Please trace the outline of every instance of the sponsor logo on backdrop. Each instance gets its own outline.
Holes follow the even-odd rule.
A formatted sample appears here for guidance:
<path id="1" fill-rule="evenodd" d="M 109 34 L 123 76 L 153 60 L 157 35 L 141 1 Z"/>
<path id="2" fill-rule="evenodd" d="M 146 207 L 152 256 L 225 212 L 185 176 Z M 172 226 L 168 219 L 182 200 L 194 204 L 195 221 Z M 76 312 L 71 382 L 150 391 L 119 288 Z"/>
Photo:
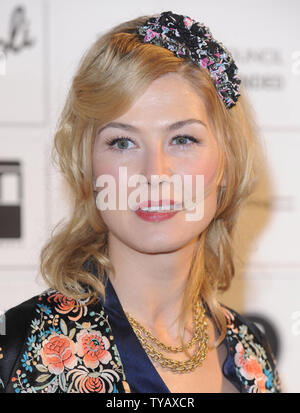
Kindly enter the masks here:
<path id="1" fill-rule="evenodd" d="M 48 88 L 46 80 L 47 68 L 47 64 L 45 60 L 46 52 L 46 33 L 47 27 L 45 20 L 45 2 L 33 1 L 18 5 L 12 4 L 8 1 L 0 3 L 0 83 L 0 124 L 7 126 L 29 123 L 37 123 L 44 124 L 47 116 L 46 108 L 47 98 L 46 92 Z M 30 105 L 28 105 L 28 96 L 30 96 Z M 10 97 L 12 93 L 14 98 Z"/>
<path id="2" fill-rule="evenodd" d="M 21 238 L 21 212 L 22 190 L 21 167 L 20 162 L 15 160 L 7 161 L 0 161 L 0 239 L 9 238 Z"/>
<path id="3" fill-rule="evenodd" d="M 13 9 L 10 17 L 8 31 L 6 37 L 0 37 L 0 50 L 5 57 L 10 53 L 18 53 L 22 52 L 25 48 L 31 47 L 35 44 L 35 40 L 31 37 L 30 30 L 30 23 L 26 15 L 26 9 L 22 6 L 18 6 Z"/>
<path id="4" fill-rule="evenodd" d="M 241 76 L 243 83 L 247 89 L 258 91 L 277 91 L 283 89 L 286 85 L 285 75 L 278 72 L 278 68 L 284 65 L 284 60 L 279 49 L 265 47 L 261 49 L 255 49 L 247 48 L 244 50 L 236 49 L 232 48 L 232 54 L 237 62 L 247 69 L 247 73 L 243 72 Z M 253 72 L 251 72 L 252 66 L 253 63 Z"/>

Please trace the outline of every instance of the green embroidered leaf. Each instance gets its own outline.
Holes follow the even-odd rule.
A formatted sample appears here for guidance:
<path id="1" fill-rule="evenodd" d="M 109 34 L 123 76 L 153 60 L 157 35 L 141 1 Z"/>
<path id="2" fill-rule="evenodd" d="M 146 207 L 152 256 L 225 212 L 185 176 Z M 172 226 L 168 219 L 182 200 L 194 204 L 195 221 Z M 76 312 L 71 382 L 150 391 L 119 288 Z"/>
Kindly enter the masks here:
<path id="1" fill-rule="evenodd" d="M 35 366 L 38 371 L 43 372 L 48 372 L 48 368 L 41 364 L 38 364 Z"/>
<path id="2" fill-rule="evenodd" d="M 51 374 L 43 374 L 39 376 L 36 380 L 37 382 L 42 383 L 46 381 L 47 379 L 51 377 Z"/>
<path id="3" fill-rule="evenodd" d="M 76 332 L 76 328 L 72 328 L 69 333 L 69 338 L 72 340 Z"/>
<path id="4" fill-rule="evenodd" d="M 67 326 L 64 320 L 62 319 L 60 319 L 60 327 L 63 334 L 67 336 L 68 334 Z"/>
<path id="5" fill-rule="evenodd" d="M 64 372 L 62 372 L 59 376 L 59 384 L 60 388 L 64 391 L 66 391 L 66 378 Z"/>

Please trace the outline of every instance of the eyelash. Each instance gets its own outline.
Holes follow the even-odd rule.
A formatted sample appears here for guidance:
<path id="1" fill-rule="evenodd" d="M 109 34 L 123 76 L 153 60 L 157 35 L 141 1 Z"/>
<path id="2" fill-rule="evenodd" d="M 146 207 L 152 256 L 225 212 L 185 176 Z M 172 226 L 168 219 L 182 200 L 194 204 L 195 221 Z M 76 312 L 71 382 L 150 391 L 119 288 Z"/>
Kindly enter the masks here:
<path id="1" fill-rule="evenodd" d="M 123 152 L 128 149 L 127 148 L 121 149 L 113 146 L 118 142 L 123 141 L 121 142 L 129 141 L 133 143 L 134 143 L 131 138 L 123 136 L 122 136 L 111 139 L 109 139 L 105 140 L 105 141 L 109 147 L 109 150 L 113 150 L 119 152 Z M 178 135 L 173 138 L 173 139 L 184 138 L 186 138 L 193 142 L 190 144 L 192 145 L 197 144 L 201 144 L 199 143 L 201 142 L 192 136 L 188 135 Z M 177 146 L 185 147 L 184 150 L 187 149 L 186 146 L 190 146 L 191 145 L 182 144 L 178 145 L 174 145 Z"/>

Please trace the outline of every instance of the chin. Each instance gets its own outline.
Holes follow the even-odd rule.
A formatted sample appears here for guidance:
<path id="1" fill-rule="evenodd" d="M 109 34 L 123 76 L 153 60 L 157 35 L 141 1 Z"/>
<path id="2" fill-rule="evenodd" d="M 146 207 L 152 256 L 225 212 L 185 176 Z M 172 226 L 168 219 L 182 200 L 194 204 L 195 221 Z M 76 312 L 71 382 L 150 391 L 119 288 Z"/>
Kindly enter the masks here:
<path id="1" fill-rule="evenodd" d="M 180 250 L 180 249 L 185 246 L 180 242 L 176 243 L 172 242 L 172 243 L 168 242 L 156 243 L 158 242 L 150 242 L 146 243 L 144 242 L 142 246 L 141 243 L 136 243 L 126 244 L 130 246 L 130 247 L 143 254 L 165 254 L 174 252 Z"/>
<path id="2" fill-rule="evenodd" d="M 138 252 L 146 254 L 159 254 L 175 252 L 191 244 L 196 241 L 199 235 L 206 227 L 209 222 L 208 216 L 200 222 L 186 221 L 183 215 L 158 223 L 150 223 L 138 220 L 135 216 L 123 214 L 114 217 L 109 213 L 104 213 L 104 220 L 114 241 Z"/>
<path id="3" fill-rule="evenodd" d="M 122 237 L 120 233 L 118 236 L 119 240 L 130 248 L 141 253 L 146 254 L 156 254 L 171 253 L 179 250 L 183 248 L 195 239 L 193 233 L 190 237 L 186 232 L 183 237 L 180 233 L 175 231 L 174 234 L 168 233 L 158 233 L 160 232 L 152 233 L 151 234 L 150 230 L 148 234 L 140 234 L 136 235 L 132 230 L 132 236 L 128 237 L 128 232 Z"/>

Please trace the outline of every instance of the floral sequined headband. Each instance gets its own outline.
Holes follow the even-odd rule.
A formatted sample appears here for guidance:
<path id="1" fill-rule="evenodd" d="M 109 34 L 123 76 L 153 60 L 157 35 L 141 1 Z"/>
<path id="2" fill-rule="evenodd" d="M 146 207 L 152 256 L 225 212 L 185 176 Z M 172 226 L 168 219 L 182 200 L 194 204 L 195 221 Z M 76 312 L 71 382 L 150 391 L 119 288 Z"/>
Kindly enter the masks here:
<path id="1" fill-rule="evenodd" d="M 215 40 L 212 35 L 208 27 L 186 16 L 174 14 L 171 10 L 152 17 L 136 29 L 141 41 L 163 47 L 171 51 L 178 57 L 188 58 L 197 65 L 208 70 L 217 90 L 218 94 L 228 109 L 234 106 L 238 99 L 241 80 L 237 74 L 238 69 L 234 62 L 231 53 L 226 49 L 222 43 Z"/>

